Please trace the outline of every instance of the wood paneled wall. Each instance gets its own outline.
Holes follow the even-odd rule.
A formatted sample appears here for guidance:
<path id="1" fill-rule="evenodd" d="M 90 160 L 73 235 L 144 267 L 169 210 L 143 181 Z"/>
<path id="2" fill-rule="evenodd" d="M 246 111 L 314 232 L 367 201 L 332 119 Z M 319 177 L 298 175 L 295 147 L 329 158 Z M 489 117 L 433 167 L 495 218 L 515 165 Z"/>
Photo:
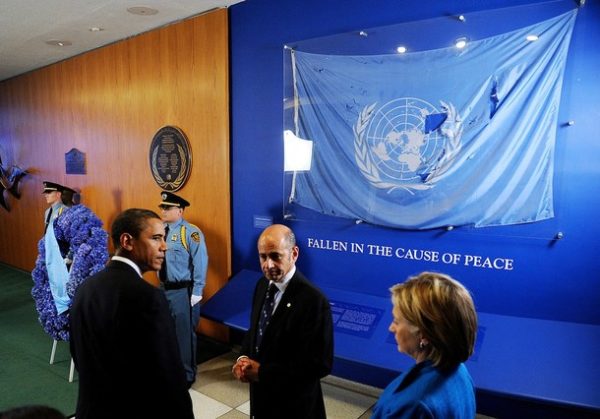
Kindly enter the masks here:
<path id="1" fill-rule="evenodd" d="M 228 41 L 227 10 L 223 9 L 143 34 L 0 83 L 0 152 L 4 166 L 15 164 L 27 169 L 31 173 L 21 181 L 21 200 L 5 194 L 12 208 L 9 213 L 0 207 L 0 261 L 28 271 L 33 268 L 37 254 L 37 244 L 43 233 L 43 215 L 46 205 L 41 193 L 43 180 L 50 180 L 81 190 L 81 203 L 92 209 L 103 221 L 107 230 L 118 213 L 132 206 L 157 210 L 161 192 L 151 176 L 148 154 L 151 141 L 158 128 L 171 124 L 182 129 L 190 141 L 194 164 L 188 182 L 178 193 L 192 203 L 184 215 L 187 220 L 199 226 L 205 234 L 209 256 L 209 272 L 204 297 L 208 298 L 226 282 L 231 273 Z M 65 175 L 65 153 L 75 147 L 86 154 L 87 175 Z M 203 331 L 218 338 L 221 329 L 202 323 Z"/>

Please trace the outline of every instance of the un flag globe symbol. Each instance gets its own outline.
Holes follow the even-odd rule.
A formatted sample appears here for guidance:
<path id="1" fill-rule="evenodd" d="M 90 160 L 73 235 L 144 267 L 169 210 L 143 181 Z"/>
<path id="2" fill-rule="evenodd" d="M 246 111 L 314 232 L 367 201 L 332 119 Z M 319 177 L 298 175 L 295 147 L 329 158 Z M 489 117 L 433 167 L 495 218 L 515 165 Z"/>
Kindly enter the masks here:
<path id="1" fill-rule="evenodd" d="M 429 173 L 444 150 L 445 138 L 435 130 L 426 134 L 426 119 L 428 115 L 443 113 L 428 102 L 417 98 L 408 97 L 396 99 L 388 102 L 374 112 L 367 129 L 366 140 L 371 159 L 381 173 L 390 178 L 405 182 L 413 182 L 421 179 L 423 174 Z"/>

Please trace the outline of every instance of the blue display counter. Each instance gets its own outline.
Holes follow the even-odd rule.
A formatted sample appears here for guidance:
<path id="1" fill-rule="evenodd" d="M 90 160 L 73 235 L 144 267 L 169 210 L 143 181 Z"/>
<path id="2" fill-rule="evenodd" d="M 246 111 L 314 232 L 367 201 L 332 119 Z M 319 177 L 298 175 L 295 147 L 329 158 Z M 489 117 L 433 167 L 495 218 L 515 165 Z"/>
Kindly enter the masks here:
<path id="1" fill-rule="evenodd" d="M 479 312 L 479 331 L 474 356 L 466 363 L 478 390 L 478 405 L 480 395 L 488 404 L 491 397 L 513 398 L 521 404 L 530 402 L 572 417 L 600 417 L 600 326 L 514 317 Z M 389 298 L 355 293 L 333 288 L 321 287 L 330 300 L 334 324 L 336 365 L 349 369 L 354 366 L 370 373 L 357 375 L 334 367 L 334 374 L 382 387 L 401 371 L 410 367 L 414 361 L 408 357 L 398 353 L 393 336 L 387 329 L 391 320 L 391 303 Z M 261 276 L 260 272 L 243 270 L 229 280 L 228 284 L 203 305 L 202 316 L 239 330 L 248 330 L 252 295 L 256 282 Z"/>

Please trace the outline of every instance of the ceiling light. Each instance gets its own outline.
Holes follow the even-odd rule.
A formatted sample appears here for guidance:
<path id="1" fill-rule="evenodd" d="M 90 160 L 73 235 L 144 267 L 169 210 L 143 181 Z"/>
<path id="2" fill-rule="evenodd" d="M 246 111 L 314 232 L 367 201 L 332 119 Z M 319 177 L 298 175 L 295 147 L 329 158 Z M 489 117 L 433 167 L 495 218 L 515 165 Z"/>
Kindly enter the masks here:
<path id="1" fill-rule="evenodd" d="M 458 20 L 462 22 L 466 22 L 466 18 L 465 16 L 461 14 L 462 15 L 458 15 L 457 18 Z"/>
<path id="2" fill-rule="evenodd" d="M 461 37 L 455 41 L 455 47 L 459 49 L 462 49 L 466 47 L 467 43 L 467 38 L 463 37 Z"/>
<path id="3" fill-rule="evenodd" d="M 540 38 L 538 36 L 534 34 L 531 34 L 526 36 L 526 40 L 529 41 L 534 42 L 532 41 L 536 41 Z"/>
<path id="4" fill-rule="evenodd" d="M 398 53 L 402 54 L 406 52 L 407 50 L 408 49 L 404 46 L 398 46 L 396 50 Z"/>
<path id="5" fill-rule="evenodd" d="M 149 7 L 141 6 L 136 6 L 128 8 L 127 7 L 127 12 L 131 13 L 131 14 L 148 16 L 149 15 L 154 15 L 158 14 L 158 10 Z"/>
<path id="6" fill-rule="evenodd" d="M 104 28 L 98 27 L 90 27 L 89 30 L 91 32 L 99 32 L 104 30 Z"/>
<path id="7" fill-rule="evenodd" d="M 363 37 L 367 37 L 368 35 L 369 34 L 365 31 L 361 30 L 359 33 L 359 35 Z"/>

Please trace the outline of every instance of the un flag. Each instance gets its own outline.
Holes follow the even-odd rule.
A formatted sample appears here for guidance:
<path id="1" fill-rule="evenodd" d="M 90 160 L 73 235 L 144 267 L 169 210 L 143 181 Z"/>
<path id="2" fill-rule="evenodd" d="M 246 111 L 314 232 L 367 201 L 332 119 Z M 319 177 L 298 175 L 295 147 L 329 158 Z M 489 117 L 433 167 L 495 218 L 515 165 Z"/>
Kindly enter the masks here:
<path id="1" fill-rule="evenodd" d="M 403 54 L 368 56 L 343 56 L 316 54 L 295 51 L 291 54 L 294 78 L 296 124 L 294 135 L 314 141 L 312 169 L 295 174 L 291 200 L 297 204 L 324 214 L 363 220 L 374 224 L 409 229 L 425 229 L 453 225 L 493 226 L 532 222 L 550 218 L 554 216 L 552 187 L 554 148 L 563 72 L 577 10 L 573 10 L 550 19 L 520 29 L 472 42 L 463 50 L 447 48 Z M 526 41 L 526 35 L 539 34 L 537 42 Z"/>

